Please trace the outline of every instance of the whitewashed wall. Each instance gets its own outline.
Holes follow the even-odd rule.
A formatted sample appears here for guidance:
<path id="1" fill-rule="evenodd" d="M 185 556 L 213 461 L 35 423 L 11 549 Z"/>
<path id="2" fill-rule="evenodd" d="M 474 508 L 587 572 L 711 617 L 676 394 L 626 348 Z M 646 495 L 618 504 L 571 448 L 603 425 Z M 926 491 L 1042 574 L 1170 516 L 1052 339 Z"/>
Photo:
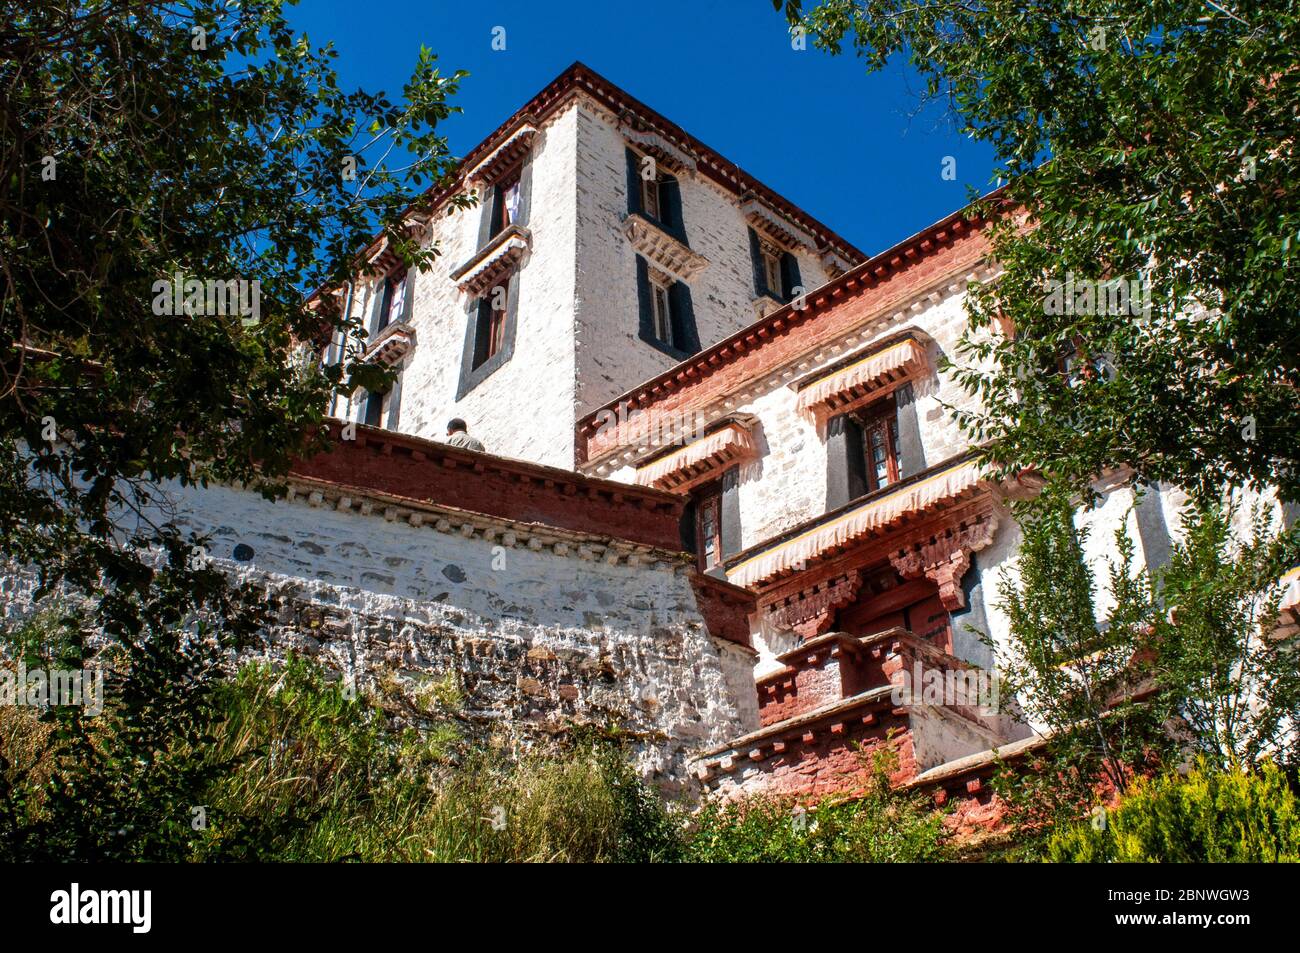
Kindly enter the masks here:
<path id="1" fill-rule="evenodd" d="M 578 206 L 577 291 L 578 417 L 586 414 L 638 384 L 672 367 L 677 361 L 638 338 L 638 306 L 634 250 L 622 230 L 628 206 L 625 143 L 613 116 L 586 100 L 578 115 L 577 194 Z M 684 226 L 690 247 L 710 262 L 691 283 L 692 300 L 701 346 L 706 347 L 756 321 L 754 286 L 748 230 L 736 197 L 701 176 L 679 178 Z M 825 282 L 827 275 L 817 259 L 802 253 L 798 257 L 802 281 L 808 290 Z"/>

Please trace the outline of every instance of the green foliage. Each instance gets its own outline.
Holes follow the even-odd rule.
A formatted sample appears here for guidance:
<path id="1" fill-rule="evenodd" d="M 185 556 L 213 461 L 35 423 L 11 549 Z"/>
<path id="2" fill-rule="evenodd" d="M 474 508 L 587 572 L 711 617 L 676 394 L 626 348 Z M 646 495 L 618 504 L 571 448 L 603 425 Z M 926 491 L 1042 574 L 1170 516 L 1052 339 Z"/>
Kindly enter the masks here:
<path id="1" fill-rule="evenodd" d="M 1094 474 L 1129 464 L 1145 483 L 1163 480 L 1212 494 L 1219 486 L 1250 482 L 1280 486 L 1285 499 L 1300 499 L 1300 467 L 1294 435 L 1300 431 L 1300 267 L 1300 194 L 1292 185 L 1300 172 L 1294 132 L 1300 98 L 1300 11 L 1293 0 L 1214 4 L 1196 0 L 819 0 L 772 0 L 821 48 L 836 54 L 849 43 L 871 71 L 902 58 L 922 76 L 925 96 L 948 110 L 957 134 L 990 144 L 1000 165 L 994 176 L 1008 182 L 996 208 L 1020 211 L 1026 221 L 1004 219 L 992 234 L 1000 279 L 976 289 L 971 328 L 959 350 L 958 379 L 981 406 L 957 416 L 1005 472 L 1035 466 L 1084 485 Z M 1152 304 L 1147 314 L 1051 313 L 1044 279 L 1063 281 L 1071 274 L 1077 279 L 1123 278 L 1143 282 Z M 1075 354 L 1090 369 L 1080 374 L 1057 373 L 1058 361 Z M 989 334 L 995 319 L 1010 320 L 1015 335 Z"/>
<path id="2" fill-rule="evenodd" d="M 1023 533 L 1018 582 L 1005 577 L 998 590 L 1011 627 L 1006 645 L 992 644 L 1008 697 L 1017 697 L 1029 718 L 1052 729 L 1047 748 L 999 779 L 1000 790 L 1028 828 L 1041 828 L 1062 817 L 1076 816 L 1095 796 L 1098 782 L 1123 792 L 1132 776 L 1197 752 L 1222 769 L 1270 756 L 1294 765 L 1300 721 L 1300 673 L 1295 640 L 1275 637 L 1280 591 L 1277 580 L 1295 560 L 1294 538 L 1274 536 L 1272 523 L 1255 511 L 1244 534 L 1234 534 L 1234 508 L 1210 504 L 1188 505 L 1168 564 L 1150 579 L 1133 568 L 1134 545 L 1124 524 L 1116 532 L 1105 592 L 1110 609 L 1105 619 L 1096 619 L 1097 582 L 1082 553 L 1087 532 L 1075 526 L 1072 500 L 1056 486 L 1019 512 Z"/>
<path id="3" fill-rule="evenodd" d="M 39 715 L 30 709 L 0 709 L 0 856 L 7 860 L 556 861 L 657 861 L 677 857 L 680 829 L 661 801 L 633 772 L 620 745 L 587 735 L 569 747 L 510 756 L 496 749 L 469 746 L 458 731 L 456 713 L 442 704 L 456 695 L 444 681 L 432 686 L 439 700 L 378 694 L 358 697 L 313 664 L 294 658 L 284 666 L 249 665 L 230 681 L 215 680 L 182 694 L 160 687 L 147 661 L 117 673 L 104 715 L 89 719 L 74 708 L 53 708 Z M 27 627 L 11 641 L 32 645 L 34 627 Z M 53 625 L 43 620 L 41 638 L 50 639 Z"/>
<path id="4" fill-rule="evenodd" d="M 1035 764 L 1030 779 L 1006 792 L 1015 803 L 1040 816 L 1021 820 L 1047 820 L 1062 810 L 1072 814 L 1091 798 L 1091 788 L 1100 779 L 1122 790 L 1131 772 L 1146 764 L 1154 751 L 1166 745 L 1160 713 L 1152 707 L 1136 662 L 1147 643 L 1150 623 L 1156 612 L 1146 576 L 1133 570 L 1134 545 L 1123 526 L 1115 534 L 1115 555 L 1107 564 L 1111 611 L 1101 620 L 1095 612 L 1096 580 L 1083 555 L 1088 532 L 1074 524 L 1074 503 L 1067 494 L 1050 489 L 1032 505 L 1022 506 L 1017 514 L 1023 534 L 1018 563 L 1018 580 L 1005 576 L 999 585 L 1000 607 L 1009 619 L 1009 634 L 1005 645 L 987 639 L 995 654 L 1004 697 L 1017 699 L 1029 721 L 1047 726 L 1052 733 L 1051 752 Z"/>
<path id="5" fill-rule="evenodd" d="M 270 842 L 284 819 L 247 814 L 228 817 L 224 841 L 218 851 L 207 846 L 208 834 L 194 826 L 195 808 L 204 806 L 214 781 L 238 769 L 238 761 L 215 751 L 219 708 L 214 693 L 220 674 L 217 654 L 200 622 L 192 636 L 182 629 L 147 627 L 147 640 L 100 653 L 92 663 L 104 671 L 104 711 L 98 714 L 78 705 L 55 705 L 42 709 L 14 709 L 5 713 L 4 747 L 0 749 L 0 855 L 10 860 L 80 861 L 185 860 L 204 852 L 216 859 L 238 859 L 256 855 L 260 844 Z M 39 615 L 5 638 L 7 654 L 17 656 L 25 646 L 28 665 L 80 668 L 83 664 L 82 619 L 71 613 Z M 22 737 L 29 743 L 8 745 Z"/>
<path id="6" fill-rule="evenodd" d="M 1203 762 L 1184 777 L 1175 773 L 1137 782 L 1116 808 L 1097 814 L 1094 820 L 1078 823 L 1054 833 L 1048 845 L 1047 859 L 1057 862 L 1253 863 L 1265 862 L 1300 862 L 1300 801 L 1277 766 L 1267 759 L 1255 770 L 1220 769 Z"/>
<path id="7" fill-rule="evenodd" d="M 294 658 L 284 665 L 253 664 L 188 696 L 189 708 L 143 707 L 132 696 L 145 690 L 146 676 L 121 672 L 104 716 L 77 719 L 75 731 L 53 722 L 67 710 L 0 709 L 0 860 L 56 860 L 508 862 L 837 861 L 935 860 L 945 856 L 946 831 L 923 797 L 890 791 L 885 762 L 879 762 L 865 796 L 856 800 L 826 799 L 797 821 L 793 801 L 757 798 L 736 806 L 709 802 L 697 816 L 670 806 L 634 772 L 622 738 L 579 729 L 567 744 L 512 754 L 492 745 L 469 744 L 457 729 L 457 712 L 441 705 L 416 707 L 410 698 L 375 692 L 358 697 L 307 660 Z M 32 643 L 31 629 L 12 640 Z"/>
<path id="8" fill-rule="evenodd" d="M 940 860 L 946 856 L 946 832 L 942 818 L 923 796 L 892 791 L 888 778 L 888 762 L 877 758 L 866 793 L 858 799 L 831 797 L 805 808 L 792 798 L 757 797 L 735 802 L 707 801 L 696 818 L 685 852 L 686 859 L 698 862 L 794 862 L 912 862 Z"/>
<path id="9" fill-rule="evenodd" d="M 1158 574 L 1160 602 L 1165 611 L 1154 616 L 1152 674 L 1168 702 L 1169 716 L 1177 719 L 1179 739 L 1224 770 L 1234 764 L 1254 764 L 1267 755 L 1286 765 L 1300 764 L 1300 648 L 1295 639 L 1280 639 L 1275 635 L 1282 592 L 1278 580 L 1290 566 L 1300 562 L 1296 536 L 1274 536 L 1275 527 L 1257 510 L 1250 513 L 1238 540 L 1233 532 L 1234 510 L 1216 506 L 1189 507 L 1182 518 L 1181 542 L 1174 547 L 1169 564 Z"/>
<path id="10" fill-rule="evenodd" d="M 339 308 L 310 309 L 304 292 L 348 277 L 357 251 L 380 229 L 410 266 L 427 268 L 439 249 L 420 246 L 398 222 L 416 187 L 447 184 L 452 161 L 435 125 L 448 115 L 461 73 L 443 76 L 429 51 L 422 50 L 402 101 L 339 87 L 332 47 L 315 47 L 287 26 L 281 0 L 110 3 L 42 0 L 4 4 L 0 20 L 0 256 L 0 557 L 35 569 L 44 594 L 80 595 L 94 606 L 97 626 L 116 639 L 143 643 L 152 614 L 178 618 L 208 610 L 209 636 L 225 639 L 240 625 L 195 540 L 168 522 L 159 482 L 245 481 L 274 496 L 292 458 L 322 446 L 317 429 L 332 388 L 361 382 L 358 322 L 339 322 L 351 342 L 351 358 L 340 367 L 316 368 L 291 359 L 296 343 L 316 341 Z M 248 282 L 260 289 L 260 312 L 252 324 L 231 313 L 156 314 L 155 282 L 182 279 Z M 401 169 L 388 156 L 410 158 Z"/>

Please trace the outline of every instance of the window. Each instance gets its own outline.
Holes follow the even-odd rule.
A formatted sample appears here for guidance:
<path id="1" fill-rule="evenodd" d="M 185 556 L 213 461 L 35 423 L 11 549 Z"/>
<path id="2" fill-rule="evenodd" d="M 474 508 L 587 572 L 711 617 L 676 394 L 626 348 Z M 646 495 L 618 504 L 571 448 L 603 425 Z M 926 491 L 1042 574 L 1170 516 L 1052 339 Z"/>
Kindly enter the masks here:
<path id="1" fill-rule="evenodd" d="M 381 298 L 376 321 L 375 332 L 382 330 L 391 322 L 400 320 L 404 304 L 406 273 L 396 273 L 385 278 L 380 292 Z"/>
<path id="2" fill-rule="evenodd" d="M 662 191 L 663 183 L 663 178 L 657 175 L 648 179 L 642 178 L 642 207 L 644 214 L 650 218 L 657 220 L 662 219 L 663 201 Z"/>
<path id="3" fill-rule="evenodd" d="M 723 556 L 722 533 L 722 497 L 721 482 L 715 481 L 693 492 L 695 512 L 696 550 L 699 568 L 704 572 L 721 564 Z"/>
<path id="4" fill-rule="evenodd" d="M 671 301 L 668 288 L 652 280 L 651 284 L 654 326 L 655 337 L 661 342 L 670 346 L 674 346 L 672 327 Z"/>
<path id="5" fill-rule="evenodd" d="M 640 340 L 678 360 L 698 351 L 700 347 L 695 321 L 690 287 L 685 282 L 677 281 L 650 264 L 644 257 L 637 255 L 635 259 L 637 294 L 637 336 Z"/>
<path id="6" fill-rule="evenodd" d="M 780 294 L 785 297 L 781 269 L 780 253 L 770 244 L 762 243 L 761 250 L 762 265 L 766 288 L 774 295 Z"/>
<path id="7" fill-rule="evenodd" d="M 374 427 L 382 427 L 386 415 L 389 393 L 367 392 L 366 398 L 363 410 L 363 424 Z"/>
<path id="8" fill-rule="evenodd" d="M 477 315 L 474 352 L 472 367 L 477 368 L 501 351 L 504 343 L 506 318 L 509 305 L 509 286 L 506 281 L 494 287 L 480 300 Z"/>
<path id="9" fill-rule="evenodd" d="M 858 416 L 863 431 L 863 445 L 866 461 L 866 478 L 868 492 L 881 489 L 897 482 L 900 478 L 898 455 L 898 425 L 895 401 L 891 398 L 873 406 Z"/>
<path id="10" fill-rule="evenodd" d="M 791 300 L 801 288 L 800 272 L 796 256 L 778 245 L 751 226 L 748 230 L 749 236 L 755 294 L 760 297 L 766 295 L 782 302 Z"/>
<path id="11" fill-rule="evenodd" d="M 497 235 L 507 227 L 518 222 L 521 200 L 521 174 L 518 169 L 509 174 L 497 185 L 494 206 L 495 219 L 492 224 L 491 236 Z"/>

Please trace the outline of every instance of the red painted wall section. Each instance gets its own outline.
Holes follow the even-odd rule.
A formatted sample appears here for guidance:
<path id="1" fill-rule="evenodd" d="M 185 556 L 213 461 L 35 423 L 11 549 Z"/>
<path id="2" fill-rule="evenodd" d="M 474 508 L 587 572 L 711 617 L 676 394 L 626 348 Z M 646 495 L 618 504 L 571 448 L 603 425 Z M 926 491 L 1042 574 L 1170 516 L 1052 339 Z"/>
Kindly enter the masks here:
<path id="1" fill-rule="evenodd" d="M 755 610 L 756 596 L 748 590 L 693 570 L 691 581 L 696 597 L 698 607 L 705 620 L 706 628 L 711 636 L 729 641 L 751 649 L 749 617 Z"/>
<path id="2" fill-rule="evenodd" d="M 342 440 L 339 421 L 327 423 L 334 448 L 293 465 L 291 474 L 412 500 L 449 506 L 477 513 L 625 540 L 676 552 L 681 550 L 679 523 L 684 499 L 668 493 L 586 477 L 575 473 L 456 448 L 441 443 L 359 425 L 355 427 L 356 440 Z"/>
<path id="3" fill-rule="evenodd" d="M 902 783 L 916 773 L 906 714 L 886 701 L 843 718 L 809 728 L 802 737 L 758 763 L 759 773 L 744 780 L 744 793 L 797 797 L 813 801 L 830 794 L 853 795 L 864 791 L 871 775 L 872 754 L 885 745 L 892 745 L 898 758 L 899 770 L 890 777 L 894 783 Z"/>

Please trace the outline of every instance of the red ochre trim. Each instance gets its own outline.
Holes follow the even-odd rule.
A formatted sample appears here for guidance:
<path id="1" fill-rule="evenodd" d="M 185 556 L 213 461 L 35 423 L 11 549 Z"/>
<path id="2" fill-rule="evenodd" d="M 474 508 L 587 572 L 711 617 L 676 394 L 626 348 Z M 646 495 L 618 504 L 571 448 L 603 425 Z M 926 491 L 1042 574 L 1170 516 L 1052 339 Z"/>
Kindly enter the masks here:
<path id="1" fill-rule="evenodd" d="M 587 477 L 569 471 L 452 447 L 446 444 L 356 424 L 356 440 L 340 440 L 342 423 L 334 419 L 325 424 L 333 441 L 333 449 L 293 464 L 290 474 L 453 507 L 490 516 L 614 538 L 674 552 L 681 551 L 679 523 L 684 502 L 682 497 L 661 491 Z"/>
<path id="2" fill-rule="evenodd" d="M 600 414 L 642 412 L 652 405 L 662 412 L 702 408 L 773 370 L 779 365 L 839 337 L 873 312 L 883 312 L 944 275 L 972 268 L 987 256 L 988 242 L 984 230 L 990 221 L 968 206 L 807 294 L 801 310 L 792 302 L 591 412 L 577 423 L 577 455 L 581 464 L 615 448 L 613 444 L 590 445 L 601 427 Z M 980 201 L 997 200 L 1000 190 Z"/>
<path id="3" fill-rule="evenodd" d="M 575 62 L 498 127 L 463 158 L 447 181 L 426 191 L 407 211 L 420 210 L 425 214 L 433 214 L 454 195 L 466 187 L 465 176 L 524 120 L 539 126 L 575 89 L 587 93 L 616 115 L 629 112 L 667 137 L 687 146 L 697 156 L 699 172 L 737 196 L 752 192 L 809 230 L 822 246 L 829 246 L 850 262 L 858 263 L 867 256 L 831 229 L 796 206 L 732 162 L 582 63 Z M 382 237 L 381 233 L 374 236 L 357 258 L 362 263 L 377 250 Z M 326 289 L 320 288 L 307 297 L 311 301 Z"/>
<path id="4" fill-rule="evenodd" d="M 756 597 L 748 590 L 697 571 L 692 571 L 691 583 L 696 596 L 697 603 L 710 635 L 752 649 L 749 620 L 756 607 Z"/>

